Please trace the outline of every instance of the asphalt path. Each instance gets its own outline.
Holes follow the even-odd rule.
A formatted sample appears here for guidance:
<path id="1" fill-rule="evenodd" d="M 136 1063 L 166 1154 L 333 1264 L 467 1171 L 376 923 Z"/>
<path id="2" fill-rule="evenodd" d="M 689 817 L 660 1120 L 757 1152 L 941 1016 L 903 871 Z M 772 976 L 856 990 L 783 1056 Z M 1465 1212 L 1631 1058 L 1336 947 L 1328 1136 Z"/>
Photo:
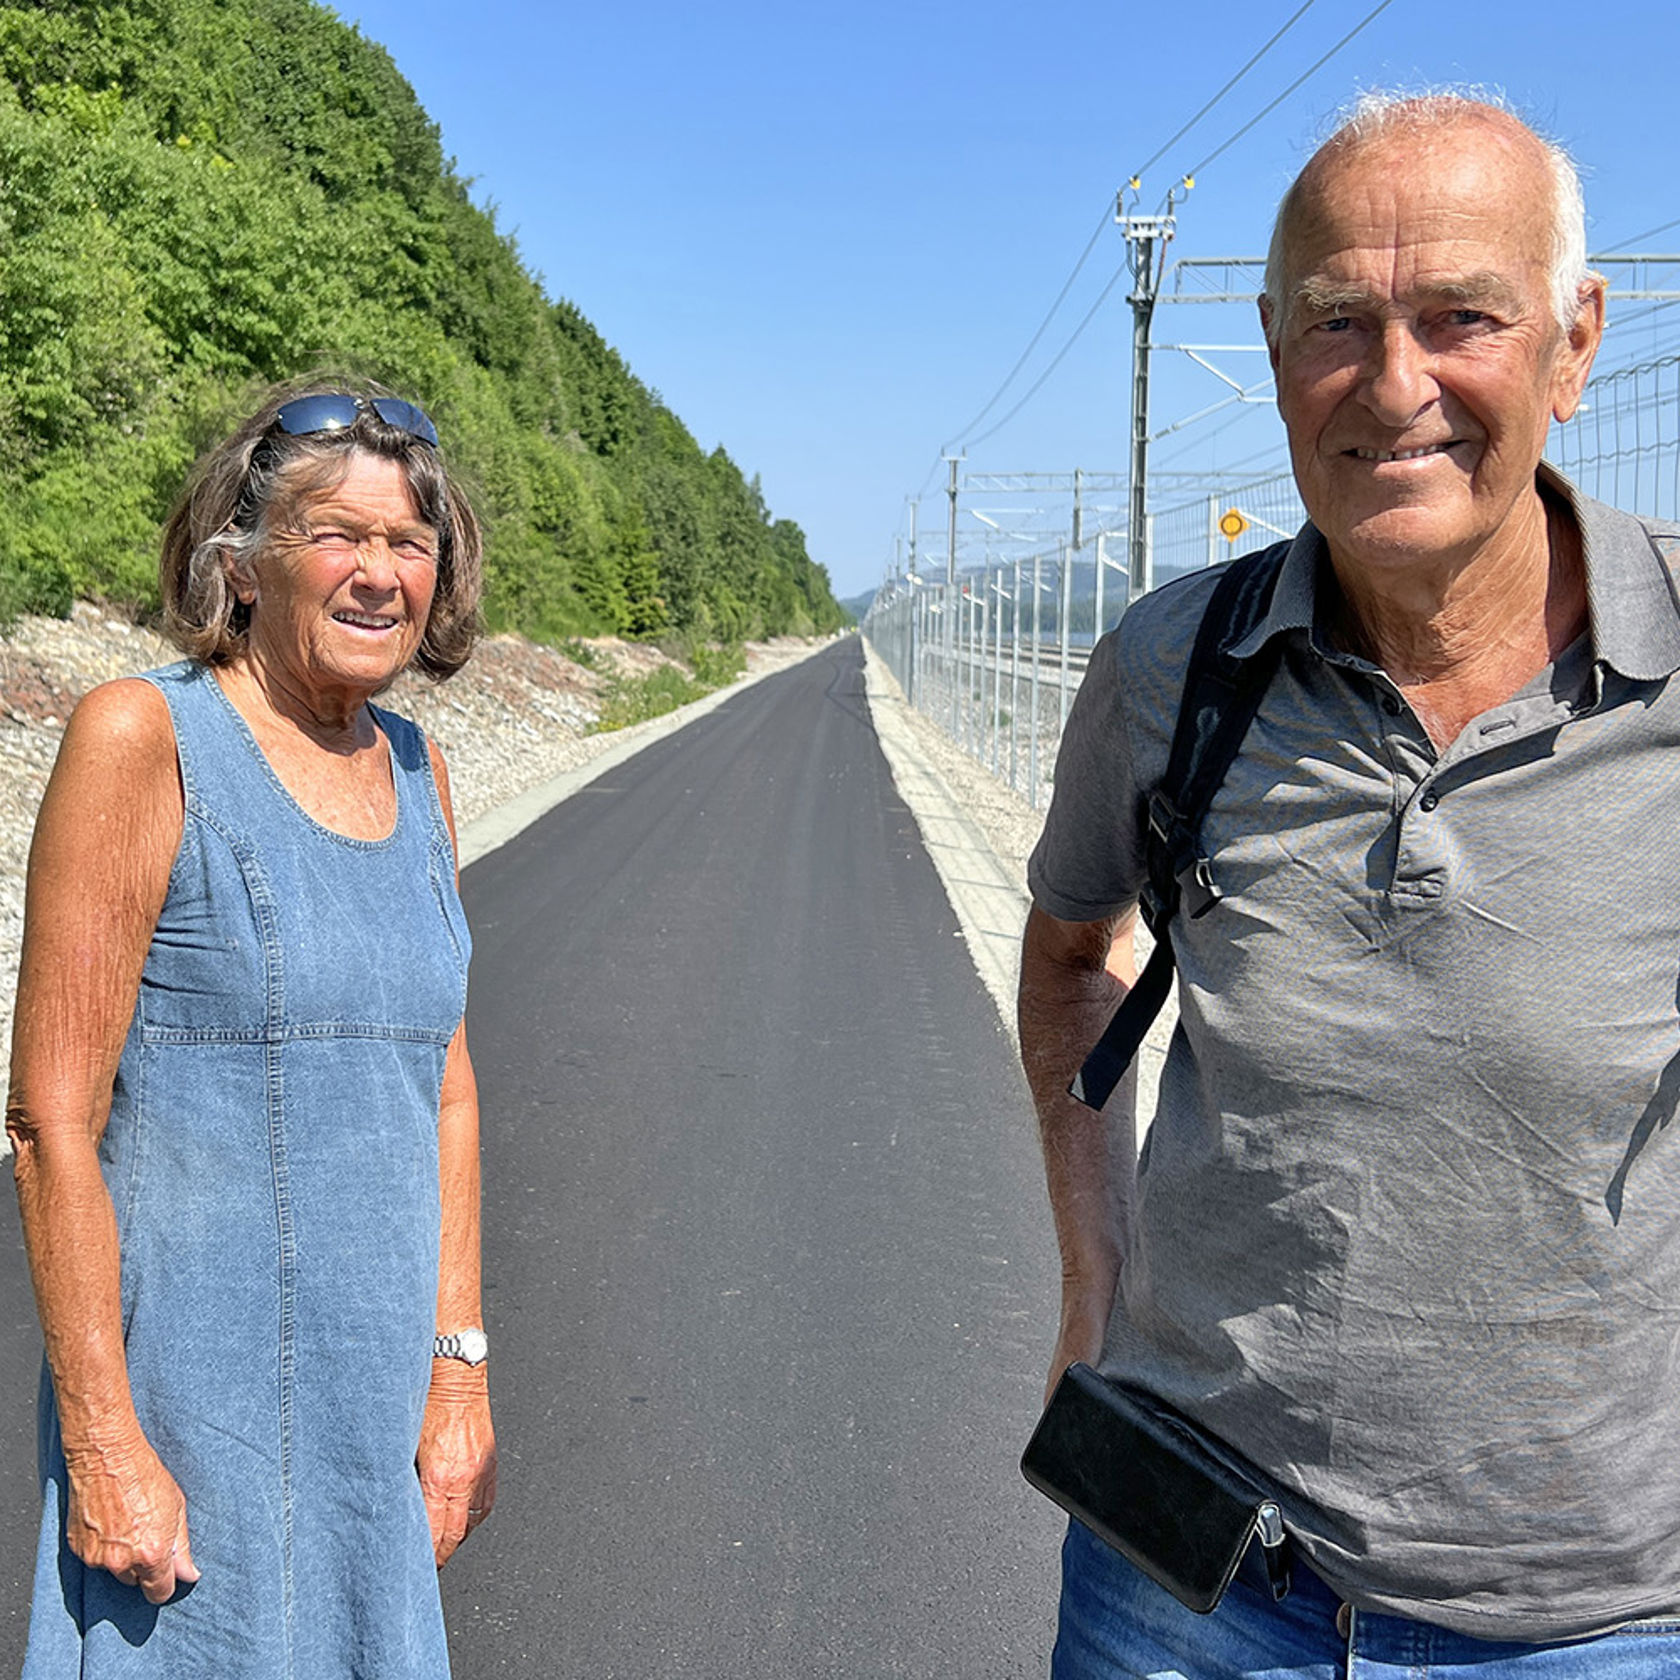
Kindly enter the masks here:
<path id="1" fill-rule="evenodd" d="M 465 872 L 463 890 L 476 941 L 468 1022 L 484 1107 L 486 1304 L 501 1456 L 500 1503 L 443 1577 L 456 1680 L 642 1677 L 1042 1676 L 1050 1648 L 1058 1522 L 1014 1468 L 1035 1408 L 1054 1317 L 1055 1266 L 1024 1086 L 1011 1049 L 870 727 L 855 638 L 750 688 L 609 772 Z M 0 1674 L 18 1667 L 33 1520 L 32 1374 L 38 1354 L 10 1196 L 0 1197 L 0 1508 Z"/>

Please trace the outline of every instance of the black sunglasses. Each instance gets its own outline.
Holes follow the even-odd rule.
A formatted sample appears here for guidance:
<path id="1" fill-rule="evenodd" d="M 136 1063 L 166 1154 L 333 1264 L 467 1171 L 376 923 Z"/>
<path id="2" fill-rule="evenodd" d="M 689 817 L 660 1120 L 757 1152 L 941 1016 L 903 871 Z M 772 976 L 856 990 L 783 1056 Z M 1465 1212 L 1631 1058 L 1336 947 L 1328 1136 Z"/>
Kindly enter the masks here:
<path id="1" fill-rule="evenodd" d="M 361 414 L 370 409 L 385 423 L 435 448 L 439 441 L 435 426 L 427 414 L 417 406 L 401 399 L 386 397 L 367 398 L 346 393 L 319 393 L 295 399 L 281 406 L 275 417 L 274 428 L 290 436 L 301 436 L 346 429 L 354 425 Z"/>

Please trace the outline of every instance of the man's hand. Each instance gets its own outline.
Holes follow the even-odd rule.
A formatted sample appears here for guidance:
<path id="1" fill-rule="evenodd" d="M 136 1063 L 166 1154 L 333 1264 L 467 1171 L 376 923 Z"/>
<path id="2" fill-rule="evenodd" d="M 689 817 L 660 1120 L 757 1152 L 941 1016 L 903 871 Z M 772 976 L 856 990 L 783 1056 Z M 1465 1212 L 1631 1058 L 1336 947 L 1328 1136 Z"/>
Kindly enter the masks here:
<path id="1" fill-rule="evenodd" d="M 1100 1358 L 1114 1292 L 1112 1288 L 1092 1288 L 1064 1278 L 1061 1313 L 1056 1343 L 1044 1396 L 1046 1406 L 1068 1365 L 1078 1361 L 1094 1367 Z"/>
<path id="2" fill-rule="evenodd" d="M 1132 1116 L 1136 1080 L 1130 1072 L 1099 1116 L 1067 1096 L 1068 1084 L 1132 980 L 1132 914 L 1092 923 L 1060 922 L 1035 906 L 1029 916 L 1023 940 L 1019 1006 L 1021 1057 L 1039 1119 L 1049 1194 L 1062 1258 L 1062 1309 L 1046 1398 L 1072 1361 L 1097 1362 L 1116 1291 L 1135 1176 L 1135 1149 Z"/>
<path id="3" fill-rule="evenodd" d="M 149 1602 L 160 1605 L 172 1597 L 178 1586 L 198 1581 L 200 1573 L 190 1553 L 185 1497 L 139 1430 L 110 1447 L 80 1449 L 67 1456 L 69 1479 L 66 1539 L 71 1551 L 88 1567 L 108 1570 L 118 1581 L 139 1586 Z"/>
<path id="4" fill-rule="evenodd" d="M 435 1361 L 417 1458 L 417 1469 L 426 1505 L 436 1564 L 441 1569 L 466 1537 L 489 1515 L 496 1497 L 497 1458 L 484 1367 L 470 1368 L 457 1361 Z"/>

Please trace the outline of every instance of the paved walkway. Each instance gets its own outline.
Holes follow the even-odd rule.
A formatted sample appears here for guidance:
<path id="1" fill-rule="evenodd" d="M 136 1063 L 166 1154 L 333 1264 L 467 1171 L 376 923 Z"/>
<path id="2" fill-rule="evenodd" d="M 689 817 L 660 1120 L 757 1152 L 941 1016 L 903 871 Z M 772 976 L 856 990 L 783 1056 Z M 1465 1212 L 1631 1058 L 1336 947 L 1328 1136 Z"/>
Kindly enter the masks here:
<path id="1" fill-rule="evenodd" d="M 1055 1315 L 1056 1263 L 1024 1084 L 993 998 L 977 981 L 969 953 L 1006 936 L 1002 895 L 966 930 L 951 909 L 929 854 L 969 887 L 1004 894 L 954 816 L 921 832 L 878 747 L 855 640 L 689 713 L 635 755 L 596 764 L 570 798 L 474 836 L 463 884 L 476 944 L 469 1022 L 485 1111 L 487 1317 L 503 1464 L 500 1508 L 443 1577 L 458 1680 L 761 1675 L 773 1680 L 1043 1675 L 1053 1612 L 1057 1515 L 1019 1479 L 1015 1459 L 1034 1418 Z M 21 1651 L 33 1509 L 32 1397 L 37 1348 L 11 1198 L 0 1199 L 0 1507 L 0 1673 Z"/>

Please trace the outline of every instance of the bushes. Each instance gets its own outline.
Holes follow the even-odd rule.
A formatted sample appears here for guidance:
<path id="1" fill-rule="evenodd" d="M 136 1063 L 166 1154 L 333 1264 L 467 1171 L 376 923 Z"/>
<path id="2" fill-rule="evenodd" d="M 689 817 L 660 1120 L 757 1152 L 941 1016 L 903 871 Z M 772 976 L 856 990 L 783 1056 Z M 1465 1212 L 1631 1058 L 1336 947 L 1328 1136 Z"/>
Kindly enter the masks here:
<path id="1" fill-rule="evenodd" d="M 660 716 L 732 682 L 745 673 L 746 663 L 741 646 L 698 642 L 690 637 L 676 637 L 663 640 L 660 650 L 688 667 L 688 676 L 676 665 L 663 665 L 640 677 L 610 677 L 594 732 L 610 731 Z"/>
<path id="2" fill-rule="evenodd" d="M 0 0 L 0 610 L 64 611 L 76 593 L 150 604 L 156 532 L 193 456 L 252 405 L 262 383 L 324 365 L 378 375 L 431 410 L 486 522 L 489 622 L 547 639 L 603 631 L 650 638 L 675 629 L 724 638 L 838 627 L 842 616 L 796 525 L 771 519 L 761 494 L 720 448 L 709 456 L 571 303 L 550 301 L 444 162 L 436 131 L 385 52 L 308 0 Z"/>
<path id="3" fill-rule="evenodd" d="M 707 689 L 721 688 L 744 674 L 746 670 L 745 656 L 739 642 L 719 643 L 702 641 L 691 635 L 676 635 L 660 639 L 661 652 L 687 666 L 696 680 Z"/>
<path id="4" fill-rule="evenodd" d="M 662 666 L 644 676 L 631 678 L 614 678 L 609 681 L 593 732 L 608 732 L 661 716 L 708 693 L 707 687 L 687 677 L 675 666 Z"/>

